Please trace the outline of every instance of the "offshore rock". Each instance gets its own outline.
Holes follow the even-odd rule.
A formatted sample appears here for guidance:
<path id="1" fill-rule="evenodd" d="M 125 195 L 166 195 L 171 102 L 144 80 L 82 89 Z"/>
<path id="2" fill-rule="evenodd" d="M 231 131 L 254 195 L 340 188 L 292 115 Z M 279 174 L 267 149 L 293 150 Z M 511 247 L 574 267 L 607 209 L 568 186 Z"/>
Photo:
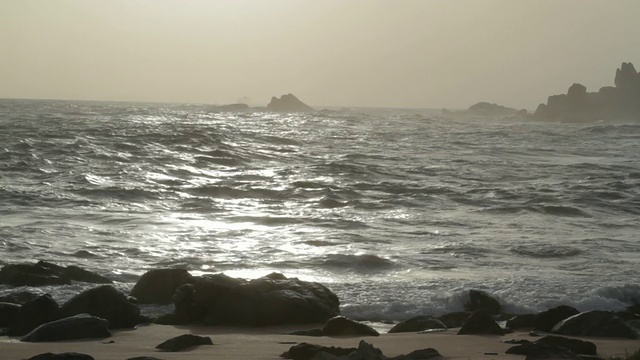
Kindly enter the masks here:
<path id="1" fill-rule="evenodd" d="M 34 286 L 57 285 L 64 285 L 69 284 L 73 281 L 92 283 L 111 283 L 111 280 L 98 274 L 73 266 L 64 267 L 44 261 L 40 261 L 35 264 L 9 264 L 0 269 L 0 284 L 4 284 L 14 286 Z"/>
<path id="2" fill-rule="evenodd" d="M 493 103 L 483 102 L 479 102 L 467 108 L 467 113 L 474 115 L 483 116 L 499 117 L 506 116 L 512 116 L 518 113 L 517 109 L 507 107 Z"/>
<path id="3" fill-rule="evenodd" d="M 584 85 L 574 84 L 568 89 L 567 94 L 549 96 L 546 104 L 540 104 L 534 114 L 536 118 L 551 120 L 576 121 L 585 121 L 619 119 L 627 120 L 631 119 L 640 120 L 640 75 L 631 63 L 622 63 L 621 67 L 617 69 L 614 81 L 616 87 L 603 87 L 597 92 L 589 93 Z"/>
<path id="4" fill-rule="evenodd" d="M 22 305 L 15 321 L 14 326 L 10 326 L 9 333 L 12 336 L 20 336 L 26 334 L 40 325 L 55 319 L 59 307 L 56 301 L 49 294 L 45 294 Z"/>
<path id="5" fill-rule="evenodd" d="M 20 339 L 20 341 L 27 342 L 47 342 L 71 340 L 81 339 L 102 338 L 106 338 L 111 336 L 108 330 L 108 322 L 104 319 L 84 314 L 78 315 L 46 323 L 39 326 Z"/>
<path id="6" fill-rule="evenodd" d="M 464 304 L 465 311 L 471 312 L 475 312 L 480 310 L 484 310 L 491 314 L 501 314 L 501 307 L 498 301 L 487 293 L 481 290 L 477 290 L 471 289 L 468 294 L 470 299 Z"/>
<path id="7" fill-rule="evenodd" d="M 264 277 L 248 281 L 229 277 L 223 274 L 193 277 L 190 283 L 178 288 L 174 297 L 175 313 L 175 320 L 181 323 L 200 323 L 206 325 L 232 325 L 261 326 L 287 324 L 321 323 L 339 314 L 339 300 L 335 294 L 319 283 L 301 281 L 295 277 L 290 279 L 280 274 L 271 274 Z"/>
<path id="8" fill-rule="evenodd" d="M 282 112 L 301 112 L 314 111 L 314 109 L 301 101 L 296 97 L 292 94 L 287 94 L 280 97 L 281 98 L 273 97 L 267 107 L 268 110 Z"/>
<path id="9" fill-rule="evenodd" d="M 145 304 L 149 303 L 164 304 L 170 304 L 173 300 L 173 296 L 177 288 L 184 284 L 188 283 L 192 278 L 188 271 L 184 269 L 155 269 L 149 271 L 142 275 L 131 291 L 130 295 L 134 297 L 141 303 Z"/>
<path id="10" fill-rule="evenodd" d="M 352 320 L 342 316 L 338 316 L 328 320 L 323 327 L 322 330 L 324 336 L 379 336 L 380 334 L 376 330 L 369 326 Z"/>
<path id="11" fill-rule="evenodd" d="M 129 301 L 125 295 L 110 285 L 104 285 L 99 287 L 87 290 L 75 296 L 62 305 L 59 311 L 59 318 L 74 316 L 79 314 L 85 313 L 105 319 L 109 322 L 109 328 L 115 329 L 122 328 L 132 328 L 140 322 L 140 310 L 137 305 Z"/>
<path id="12" fill-rule="evenodd" d="M 553 333 L 574 336 L 592 336 L 635 339 L 639 337 L 636 331 L 613 313 L 608 311 L 590 311 L 575 315 L 564 320 L 557 324 L 552 330 Z"/>
<path id="13" fill-rule="evenodd" d="M 196 346 L 203 345 L 213 345 L 211 338 L 189 334 L 185 334 L 170 339 L 156 346 L 156 349 L 167 352 L 176 352 L 188 349 Z"/>
<path id="14" fill-rule="evenodd" d="M 387 332 L 389 333 L 410 332 L 417 332 L 426 330 L 437 329 L 447 329 L 447 326 L 441 321 L 430 316 L 417 316 L 397 324 Z"/>
<path id="15" fill-rule="evenodd" d="M 467 320 L 457 334 L 460 335 L 475 335 L 479 334 L 492 335 L 504 335 L 505 331 L 493 320 L 488 312 L 484 310 L 480 310 L 472 314 Z"/>
<path id="16" fill-rule="evenodd" d="M 550 332 L 556 324 L 557 324 L 561 321 L 574 315 L 579 314 L 578 310 L 570 306 L 565 305 L 561 305 L 556 307 L 552 308 L 538 314 L 534 321 L 534 329 L 539 331 Z"/>

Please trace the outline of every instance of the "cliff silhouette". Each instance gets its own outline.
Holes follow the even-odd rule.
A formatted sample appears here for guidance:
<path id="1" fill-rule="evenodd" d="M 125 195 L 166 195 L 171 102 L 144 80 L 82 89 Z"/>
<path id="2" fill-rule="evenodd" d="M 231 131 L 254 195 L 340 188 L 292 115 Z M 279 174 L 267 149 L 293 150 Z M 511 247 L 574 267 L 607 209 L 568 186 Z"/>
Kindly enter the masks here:
<path id="1" fill-rule="evenodd" d="M 547 103 L 539 105 L 534 114 L 535 118 L 550 120 L 570 121 L 619 120 L 640 120 L 640 75 L 632 63 L 623 62 L 621 67 L 617 69 L 614 81 L 615 86 L 604 86 L 597 92 L 587 92 L 587 88 L 579 83 L 575 83 L 569 87 L 567 94 L 549 96 Z"/>

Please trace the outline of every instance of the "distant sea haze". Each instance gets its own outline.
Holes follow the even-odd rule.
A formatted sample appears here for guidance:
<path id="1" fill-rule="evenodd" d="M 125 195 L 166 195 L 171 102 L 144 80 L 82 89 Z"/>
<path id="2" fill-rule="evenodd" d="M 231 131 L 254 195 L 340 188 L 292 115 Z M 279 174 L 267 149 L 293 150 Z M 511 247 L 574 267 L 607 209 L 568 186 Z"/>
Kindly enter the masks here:
<path id="1" fill-rule="evenodd" d="M 640 255 L 640 124 L 619 122 L 575 123 L 544 123 L 528 118 L 442 117 L 439 112 L 424 110 L 373 109 L 323 110 L 305 113 L 279 113 L 262 111 L 214 112 L 208 106 L 186 105 L 0 100 L 0 264 L 46 260 L 64 265 L 80 265 L 117 280 L 117 287 L 128 291 L 141 274 L 152 268 L 183 267 L 195 274 L 223 272 L 231 276 L 253 278 L 273 272 L 323 283 L 341 298 L 342 313 L 358 320 L 401 320 L 417 314 L 439 314 L 462 309 L 462 294 L 471 287 L 496 295 L 508 312 L 521 313 L 567 303 L 581 309 L 622 309 L 640 298 L 637 274 Z M 61 300 L 77 293 L 83 284 L 42 288 Z M 0 287 L 0 294 L 12 291 L 7 287 Z"/>

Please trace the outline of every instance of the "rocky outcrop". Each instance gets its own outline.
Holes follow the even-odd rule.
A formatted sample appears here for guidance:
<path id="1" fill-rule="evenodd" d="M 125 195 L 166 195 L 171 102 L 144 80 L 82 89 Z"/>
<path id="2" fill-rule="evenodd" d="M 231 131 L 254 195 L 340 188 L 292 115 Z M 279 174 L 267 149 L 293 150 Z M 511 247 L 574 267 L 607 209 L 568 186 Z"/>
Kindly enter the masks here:
<path id="1" fill-rule="evenodd" d="M 608 311 L 590 311 L 575 315 L 564 320 L 557 324 L 552 330 L 553 333 L 564 335 L 577 336 L 592 336 L 635 339 L 639 338 L 638 333 L 631 327 L 613 313 Z"/>
<path id="2" fill-rule="evenodd" d="M 551 120 L 576 121 L 586 121 L 619 119 L 628 120 L 640 120 L 640 75 L 631 63 L 622 63 L 621 67 L 617 69 L 614 81 L 615 87 L 603 87 L 597 92 L 588 93 L 585 86 L 576 83 L 569 88 L 567 94 L 555 95 L 550 96 L 546 104 L 540 104 L 534 114 L 536 118 Z"/>
<path id="3" fill-rule="evenodd" d="M 21 308 L 21 306 L 17 304 L 10 303 L 0 302 L 0 327 L 9 327 L 13 325 L 16 321 Z"/>
<path id="4" fill-rule="evenodd" d="M 335 294 L 319 283 L 307 282 L 294 278 L 289 279 L 283 275 L 274 273 L 261 278 L 250 280 L 232 278 L 222 274 L 194 277 L 189 283 L 179 287 L 174 295 L 175 314 L 164 318 L 164 323 L 184 324 L 189 323 L 198 323 L 206 325 L 232 325 L 261 326 L 287 324 L 321 323 L 339 314 L 339 300 Z"/>
<path id="5" fill-rule="evenodd" d="M 130 295 L 134 297 L 141 303 L 147 303 L 168 304 L 172 302 L 174 293 L 178 287 L 189 282 L 192 278 L 188 271 L 183 269 L 155 269 L 149 271 L 142 275 L 131 291 Z"/>
<path id="6" fill-rule="evenodd" d="M 294 346 L 280 356 L 283 358 L 297 360 L 308 360 L 312 359 L 321 360 L 339 360 L 346 359 L 357 360 L 361 359 L 374 360 L 418 360 L 439 359 L 443 357 L 437 350 L 430 348 L 416 350 L 406 355 L 399 355 L 395 357 L 388 357 L 383 354 L 381 350 L 364 341 L 360 340 L 358 348 L 351 348 L 329 347 L 306 343 L 301 343 Z"/>
<path id="7" fill-rule="evenodd" d="M 430 316 L 417 316 L 397 324 L 387 332 L 389 333 L 412 332 L 417 332 L 426 330 L 439 329 L 447 329 L 447 326 L 441 321 L 437 319 Z"/>
<path id="8" fill-rule="evenodd" d="M 268 110 L 282 112 L 301 112 L 314 111 L 314 109 L 301 101 L 296 97 L 292 94 L 287 94 L 280 97 L 281 98 L 273 97 L 267 107 Z"/>
<path id="9" fill-rule="evenodd" d="M 92 356 L 86 354 L 71 352 L 67 352 L 65 353 L 45 353 L 34 356 L 26 360 L 95 360 Z"/>
<path id="10" fill-rule="evenodd" d="M 464 110 L 459 110 L 459 111 L 443 109 L 442 114 L 446 116 L 462 116 L 485 117 L 501 118 L 506 117 L 524 117 L 529 115 L 526 109 L 519 110 L 493 103 L 485 102 L 479 102 Z"/>
<path id="11" fill-rule="evenodd" d="M 105 319 L 109 322 L 109 327 L 113 329 L 124 328 L 131 328 L 140 323 L 140 310 L 137 305 L 129 301 L 125 295 L 110 285 L 104 285 L 96 288 L 90 289 L 75 296 L 61 306 L 57 316 L 60 318 L 68 317 L 84 313 L 99 317 Z"/>
<path id="12" fill-rule="evenodd" d="M 78 315 L 46 323 L 39 326 L 20 339 L 20 341 L 27 342 L 47 342 L 97 338 L 106 338 L 112 336 L 108 330 L 108 322 L 104 319 L 84 314 Z"/>
<path id="13" fill-rule="evenodd" d="M 69 266 L 65 267 L 43 261 L 40 261 L 35 264 L 9 264 L 4 266 L 0 271 L 0 284 L 4 284 L 14 286 L 34 286 L 57 285 L 64 285 L 71 284 L 72 281 L 102 284 L 111 283 L 111 280 L 101 275 L 89 271 L 76 266 Z"/>

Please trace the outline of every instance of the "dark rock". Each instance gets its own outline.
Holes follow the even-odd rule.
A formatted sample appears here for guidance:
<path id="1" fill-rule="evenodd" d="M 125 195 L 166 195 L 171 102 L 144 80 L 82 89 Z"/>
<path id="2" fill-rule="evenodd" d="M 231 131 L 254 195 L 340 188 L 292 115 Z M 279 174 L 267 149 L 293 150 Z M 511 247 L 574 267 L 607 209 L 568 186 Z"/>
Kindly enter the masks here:
<path id="1" fill-rule="evenodd" d="M 510 319 L 506 323 L 506 327 L 513 330 L 520 329 L 526 329 L 534 327 L 535 320 L 537 316 L 536 314 L 526 314 L 522 315 L 517 315 Z"/>
<path id="2" fill-rule="evenodd" d="M 20 341 L 27 342 L 47 342 L 94 338 L 104 338 L 112 336 L 108 330 L 108 322 L 104 319 L 84 314 L 78 315 L 46 323 L 39 326 L 20 339 Z"/>
<path id="3" fill-rule="evenodd" d="M 491 317 L 488 312 L 484 310 L 480 310 L 472 314 L 467 320 L 459 331 L 457 335 L 473 335 L 478 334 L 501 335 L 505 334 L 505 330 L 500 327 Z"/>
<path id="4" fill-rule="evenodd" d="M 448 313 L 437 318 L 444 323 L 448 328 L 453 328 L 462 327 L 465 321 L 470 317 L 472 313 L 468 312 L 455 312 L 451 313 Z"/>
<path id="5" fill-rule="evenodd" d="M 184 323 L 201 323 L 205 325 L 238 325 L 261 326 L 284 324 L 320 323 L 339 314 L 339 301 L 336 295 L 321 284 L 301 281 L 295 278 L 289 279 L 280 274 L 272 275 L 249 281 L 231 278 L 222 274 L 192 278 L 191 284 L 186 284 L 178 288 L 174 297 L 176 319 Z"/>
<path id="6" fill-rule="evenodd" d="M 388 331 L 389 333 L 410 332 L 417 332 L 425 330 L 436 329 L 447 329 L 446 325 L 441 321 L 430 316 L 418 316 L 399 323 L 392 328 Z"/>
<path id="7" fill-rule="evenodd" d="M 184 350 L 195 346 L 204 345 L 213 345 L 211 338 L 205 337 L 189 334 L 185 334 L 173 338 L 166 341 L 156 346 L 156 349 L 167 352 L 175 352 Z"/>
<path id="8" fill-rule="evenodd" d="M 290 333 L 290 335 L 302 336 L 321 337 L 324 335 L 323 330 L 319 328 L 314 329 L 297 331 Z"/>
<path id="9" fill-rule="evenodd" d="M 372 346 L 371 344 L 364 342 L 366 341 L 361 340 L 357 350 L 349 354 L 349 360 L 388 360 L 387 356 L 384 356 L 381 350 Z"/>
<path id="10" fill-rule="evenodd" d="M 156 269 L 149 271 L 142 275 L 133 288 L 130 295 L 136 298 L 139 302 L 144 304 L 148 303 L 167 304 L 172 302 L 174 293 L 178 287 L 189 282 L 193 278 L 186 269 Z"/>
<path id="11" fill-rule="evenodd" d="M 0 302 L 0 327 L 10 327 L 14 326 L 21 308 L 21 306 L 17 304 Z"/>
<path id="12" fill-rule="evenodd" d="M 56 354 L 52 353 L 45 353 L 34 356 L 26 360 L 95 360 L 92 356 L 84 354 L 72 352 L 68 352 L 66 353 L 60 353 Z"/>
<path id="13" fill-rule="evenodd" d="M 576 354 L 585 355 L 597 355 L 597 346 L 591 342 L 578 339 L 569 338 L 558 336 L 546 336 L 538 340 L 534 343 L 540 343 L 551 344 L 568 349 Z"/>
<path id="14" fill-rule="evenodd" d="M 416 350 L 406 355 L 400 355 L 389 359 L 393 360 L 419 360 L 438 359 L 443 357 L 436 349 L 430 348 Z"/>
<path id="15" fill-rule="evenodd" d="M 487 293 L 483 291 L 479 290 L 473 290 L 473 289 L 469 291 L 469 299 L 464 305 L 464 310 L 470 312 L 475 312 L 480 310 L 484 310 L 491 314 L 499 314 L 501 311 L 501 307 L 498 301 Z"/>
<path id="16" fill-rule="evenodd" d="M 26 303 L 21 307 L 15 322 L 15 326 L 11 327 L 9 331 L 10 335 L 15 336 L 19 336 L 24 335 L 40 325 L 55 319 L 59 306 L 48 293 Z"/>
<path id="17" fill-rule="evenodd" d="M 637 304 L 630 306 L 627 308 L 627 312 L 635 314 L 639 314 L 640 316 L 640 304 Z"/>
<path id="18" fill-rule="evenodd" d="M 494 103 L 482 102 L 478 102 L 468 108 L 467 113 L 480 116 L 511 116 L 516 114 L 518 110 L 499 105 Z"/>
<path id="19" fill-rule="evenodd" d="M 147 356 L 138 356 L 140 357 L 135 357 L 129 358 L 126 360 L 163 360 L 158 358 Z"/>
<path id="20" fill-rule="evenodd" d="M 111 283 L 111 280 L 98 274 L 93 273 L 75 266 L 64 267 L 43 261 L 33 264 L 13 264 L 5 265 L 0 271 L 0 284 L 4 284 L 14 286 L 34 286 L 57 285 L 64 285 L 69 284 L 73 281 L 96 283 Z"/>
<path id="21" fill-rule="evenodd" d="M 369 326 L 352 320 L 342 316 L 338 316 L 328 320 L 325 324 L 322 330 L 324 336 L 379 336 L 380 334 L 376 330 Z"/>
<path id="22" fill-rule="evenodd" d="M 215 106 L 213 110 L 215 111 L 224 112 L 233 112 L 244 111 L 249 109 L 249 105 L 244 103 L 238 103 L 234 104 L 227 104 L 223 105 Z"/>
<path id="23" fill-rule="evenodd" d="M 560 306 L 547 310 L 538 314 L 534 322 L 534 329 L 547 332 L 550 332 L 553 327 L 558 323 L 563 320 L 579 313 L 578 310 L 570 306 L 564 305 L 560 305 Z"/>
<path id="24" fill-rule="evenodd" d="M 591 336 L 638 339 L 638 333 L 631 327 L 613 313 L 608 311 L 591 311 L 578 314 L 568 318 L 557 324 L 552 330 L 553 333 L 564 335 L 577 336 Z"/>
<path id="25" fill-rule="evenodd" d="M 303 342 L 299 344 L 292 346 L 289 350 L 279 356 L 287 359 L 300 360 L 308 360 L 314 358 L 318 353 L 323 352 L 337 356 L 346 356 L 355 351 L 357 348 L 350 348 L 328 347 Z"/>
<path id="26" fill-rule="evenodd" d="M 578 360 L 582 359 L 568 349 L 553 344 L 543 343 L 532 343 L 528 344 L 517 345 L 506 350 L 506 354 L 526 355 L 525 360 L 538 360 L 561 359 L 569 359 Z"/>
<path id="27" fill-rule="evenodd" d="M 0 296 L 0 302 L 12 303 L 22 305 L 39 297 L 43 295 L 42 293 L 36 293 L 28 291 L 17 291 L 4 296 Z"/>
<path id="28" fill-rule="evenodd" d="M 267 105 L 267 109 L 272 111 L 287 112 L 299 112 L 314 111 L 313 108 L 305 104 L 292 94 L 287 94 L 280 97 L 281 98 L 272 97 L 271 102 Z"/>
<path id="29" fill-rule="evenodd" d="M 124 328 L 131 328 L 140 323 L 140 310 L 137 305 L 130 302 L 125 295 L 110 285 L 103 285 L 83 292 L 73 297 L 62 306 L 59 311 L 59 317 L 63 318 L 85 313 L 105 319 L 109 322 L 109 327 L 113 329 Z"/>

